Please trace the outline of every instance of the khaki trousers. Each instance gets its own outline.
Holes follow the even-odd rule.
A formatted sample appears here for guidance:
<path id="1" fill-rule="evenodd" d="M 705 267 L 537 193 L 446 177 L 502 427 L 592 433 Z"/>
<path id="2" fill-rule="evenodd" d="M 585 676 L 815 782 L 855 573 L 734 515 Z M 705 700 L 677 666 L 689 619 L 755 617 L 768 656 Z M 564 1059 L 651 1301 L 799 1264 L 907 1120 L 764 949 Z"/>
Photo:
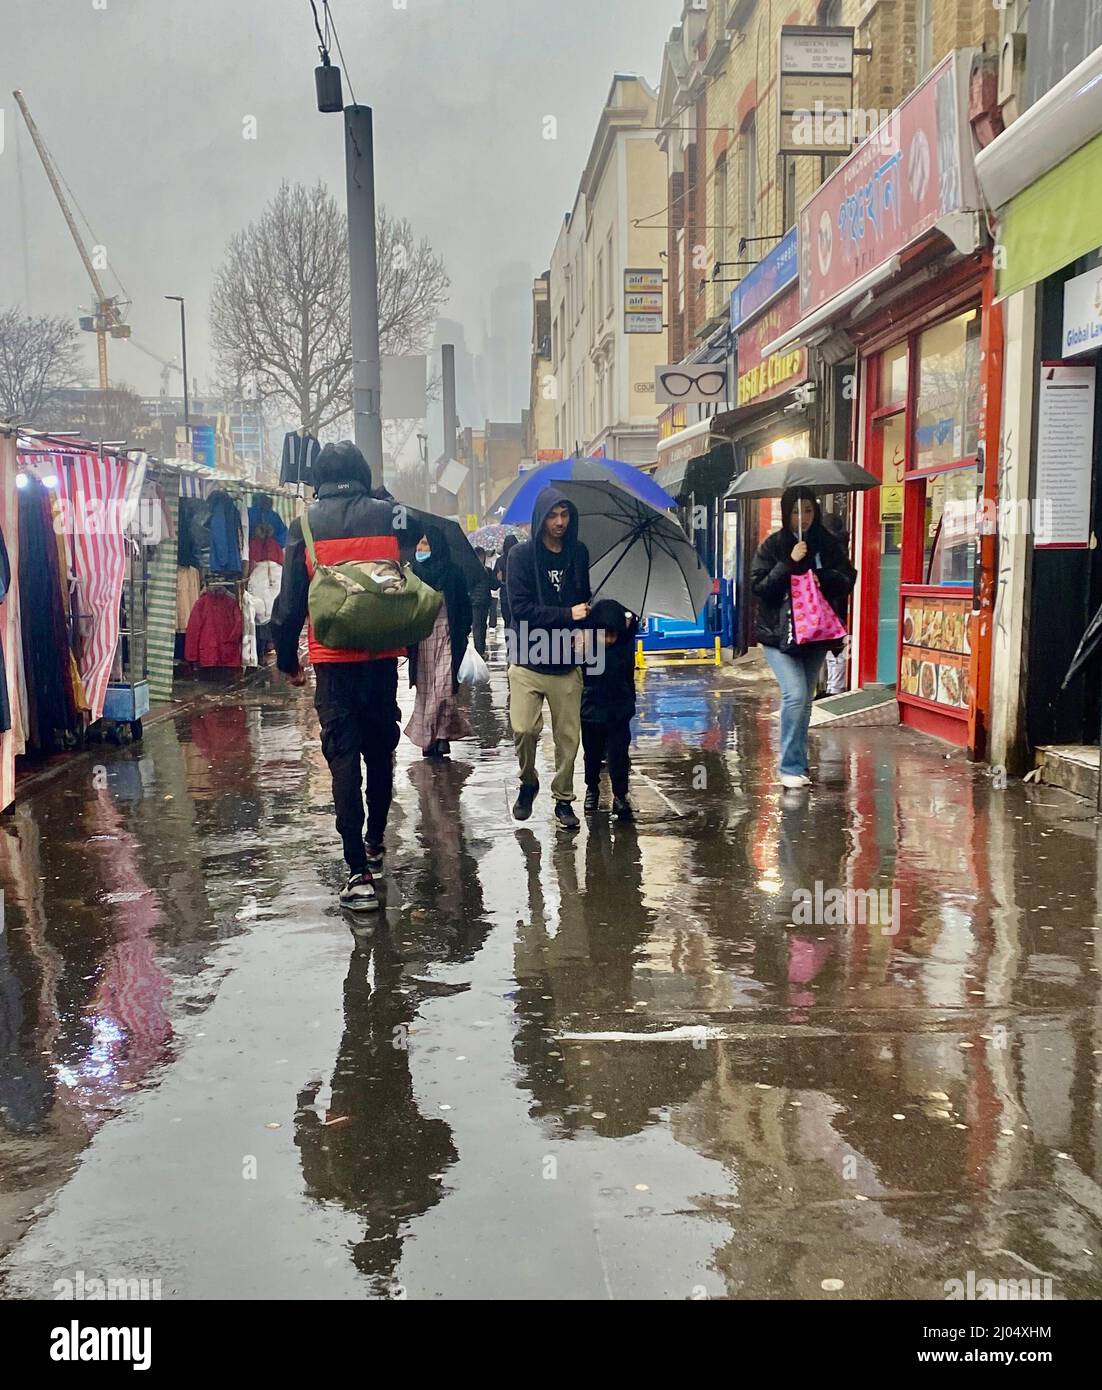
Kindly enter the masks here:
<path id="1" fill-rule="evenodd" d="M 543 674 L 512 664 L 508 671 L 510 697 L 509 712 L 520 769 L 521 784 L 532 786 L 537 784 L 536 751 L 543 728 L 543 703 L 545 698 L 550 708 L 555 752 L 555 775 L 551 790 L 555 800 L 574 801 L 573 779 L 581 732 L 581 700 L 583 680 L 580 668 L 558 676 Z"/>

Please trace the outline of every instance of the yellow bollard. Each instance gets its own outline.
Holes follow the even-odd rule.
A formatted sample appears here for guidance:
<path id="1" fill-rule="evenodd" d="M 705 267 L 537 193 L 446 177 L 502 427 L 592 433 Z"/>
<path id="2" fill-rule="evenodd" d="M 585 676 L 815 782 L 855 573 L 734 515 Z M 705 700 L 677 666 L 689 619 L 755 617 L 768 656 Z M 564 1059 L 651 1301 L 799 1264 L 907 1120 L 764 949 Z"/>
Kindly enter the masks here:
<path id="1" fill-rule="evenodd" d="M 721 637 L 717 636 L 715 639 L 715 663 L 718 667 L 722 665 L 722 652 Z"/>
<path id="2" fill-rule="evenodd" d="M 637 645 L 635 663 L 636 669 L 642 671 L 646 669 L 646 662 L 642 640 L 638 640 Z"/>

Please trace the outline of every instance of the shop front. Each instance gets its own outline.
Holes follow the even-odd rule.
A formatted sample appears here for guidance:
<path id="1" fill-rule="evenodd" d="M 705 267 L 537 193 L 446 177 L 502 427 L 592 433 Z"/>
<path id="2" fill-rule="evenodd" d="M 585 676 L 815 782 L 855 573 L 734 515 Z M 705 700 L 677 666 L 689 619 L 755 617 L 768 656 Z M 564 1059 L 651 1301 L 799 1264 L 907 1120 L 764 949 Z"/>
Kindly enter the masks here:
<path id="1" fill-rule="evenodd" d="M 1014 514 L 1021 524 L 1000 543 L 999 647 L 996 653 L 1000 720 L 997 756 L 1017 772 L 1042 761 L 1045 777 L 1086 792 L 1091 782 L 1081 777 L 1083 746 L 1099 742 L 1102 676 L 1097 650 L 1089 654 L 1069 681 L 1069 669 L 1092 620 L 1102 606 L 1102 470 L 1097 465 L 1102 416 L 1097 379 L 1102 333 L 1102 52 L 1094 49 L 1043 95 L 982 152 L 976 164 L 984 195 L 994 210 L 1001 252 L 996 285 L 1007 306 L 1009 363 L 1003 466 L 1014 488 Z M 1074 59 L 1077 44 L 1070 44 L 1054 59 L 1064 71 Z M 1045 65 L 1050 56 L 1030 50 L 1030 62 Z"/>
<path id="2" fill-rule="evenodd" d="M 971 53 L 951 53 L 878 131 L 868 138 L 803 207 L 800 216 L 800 320 L 793 332 L 780 334 L 764 350 L 777 353 L 802 342 L 822 343 L 837 357 L 848 344 L 855 354 L 853 456 L 882 483 L 855 501 L 855 559 L 860 574 L 854 604 L 851 684 L 894 689 L 902 723 L 953 742 L 982 758 L 987 729 L 994 537 L 984 534 L 978 522 L 996 502 L 997 466 L 986 469 L 986 439 L 997 440 L 1001 396 L 1002 322 L 994 296 L 993 260 L 979 216 L 971 135 L 966 116 Z"/>
<path id="3" fill-rule="evenodd" d="M 772 463 L 812 454 L 811 353 L 800 343 L 774 353 L 766 346 L 780 334 L 791 330 L 800 319 L 796 228 L 792 229 L 743 279 L 731 298 L 731 330 L 737 341 L 737 372 L 734 408 L 715 421 L 735 452 L 735 473 Z M 749 568 L 759 543 L 780 525 L 780 499 L 746 502 L 727 497 L 723 503 L 722 532 L 729 563 L 738 568 L 740 596 L 748 593 Z M 739 602 L 741 649 L 751 645 L 751 604 Z"/>

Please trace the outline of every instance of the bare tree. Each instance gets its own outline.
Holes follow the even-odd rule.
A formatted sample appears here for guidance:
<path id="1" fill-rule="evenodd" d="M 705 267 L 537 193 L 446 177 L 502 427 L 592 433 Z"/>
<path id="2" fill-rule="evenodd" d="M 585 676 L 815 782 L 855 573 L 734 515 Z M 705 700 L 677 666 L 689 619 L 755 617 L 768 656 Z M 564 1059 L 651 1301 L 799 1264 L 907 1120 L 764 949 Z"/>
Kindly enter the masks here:
<path id="1" fill-rule="evenodd" d="M 0 417 L 32 424 L 43 424 L 42 414 L 60 391 L 77 382 L 80 356 L 76 325 L 63 316 L 25 316 L 15 307 L 0 311 Z"/>
<path id="2" fill-rule="evenodd" d="M 211 327 L 221 375 L 239 381 L 254 380 L 259 400 L 279 403 L 314 434 L 351 413 L 352 374 L 347 219 L 334 198 L 320 181 L 313 189 L 284 183 L 261 217 L 231 240 L 224 263 L 216 275 L 211 304 Z M 380 208 L 377 227 L 381 347 L 386 354 L 423 349 L 450 284 L 443 266 L 425 239 L 415 244 L 409 222 L 393 220 Z"/>

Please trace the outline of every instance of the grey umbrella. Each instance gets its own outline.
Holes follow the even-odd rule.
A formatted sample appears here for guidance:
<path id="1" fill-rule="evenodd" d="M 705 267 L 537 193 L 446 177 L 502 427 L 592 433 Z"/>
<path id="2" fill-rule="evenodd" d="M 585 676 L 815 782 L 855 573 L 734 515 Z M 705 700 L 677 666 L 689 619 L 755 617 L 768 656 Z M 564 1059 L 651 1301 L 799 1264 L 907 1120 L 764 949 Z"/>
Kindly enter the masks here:
<path id="1" fill-rule="evenodd" d="M 865 491 L 881 485 L 880 481 L 871 473 L 851 461 L 805 458 L 787 460 L 751 469 L 739 476 L 729 489 L 727 496 L 751 498 L 779 497 L 789 487 L 804 486 L 823 491 Z"/>
<path id="2" fill-rule="evenodd" d="M 590 552 L 590 577 L 594 598 L 614 598 L 638 616 L 652 615 L 689 621 L 695 620 L 711 592 L 712 580 L 675 515 L 661 510 L 612 482 L 564 480 L 555 483 L 579 512 L 579 538 Z"/>

